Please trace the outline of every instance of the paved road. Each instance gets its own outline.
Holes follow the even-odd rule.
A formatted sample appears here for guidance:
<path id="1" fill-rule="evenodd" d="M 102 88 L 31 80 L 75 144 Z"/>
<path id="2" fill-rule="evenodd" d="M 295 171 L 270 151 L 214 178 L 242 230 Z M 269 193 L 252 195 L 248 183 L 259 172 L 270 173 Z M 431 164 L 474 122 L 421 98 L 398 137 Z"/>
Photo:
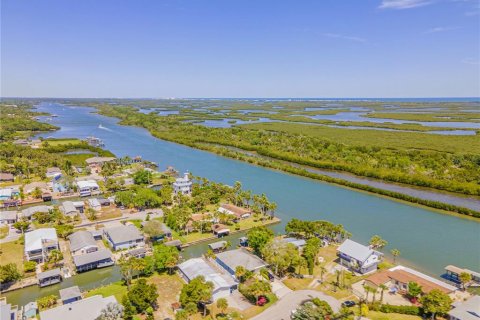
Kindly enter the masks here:
<path id="1" fill-rule="evenodd" d="M 312 299 L 313 298 L 318 298 L 325 301 L 330 304 L 330 305 L 335 312 L 340 311 L 341 304 L 338 300 L 321 292 L 313 290 L 301 290 L 297 291 L 293 291 L 287 294 L 270 307 L 260 314 L 250 319 L 253 320 L 290 320 L 291 311 L 297 308 L 303 301 Z"/>

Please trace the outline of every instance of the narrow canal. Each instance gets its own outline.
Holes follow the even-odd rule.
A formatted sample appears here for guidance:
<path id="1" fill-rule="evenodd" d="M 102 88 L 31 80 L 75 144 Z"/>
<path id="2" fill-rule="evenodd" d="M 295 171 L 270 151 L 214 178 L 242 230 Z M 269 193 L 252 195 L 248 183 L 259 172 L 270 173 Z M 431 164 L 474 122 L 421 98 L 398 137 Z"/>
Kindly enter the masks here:
<path id="1" fill-rule="evenodd" d="M 321 219 L 343 224 L 353 235 L 353 239 L 366 244 L 372 235 L 378 234 L 389 242 L 384 252 L 397 247 L 401 252 L 401 262 L 433 275 L 440 275 L 446 265 L 452 264 L 479 271 L 480 261 L 480 251 L 478 247 L 480 240 L 480 222 L 452 215 L 442 214 L 432 210 L 310 179 L 283 173 L 215 155 L 210 153 L 154 138 L 145 129 L 117 125 L 118 120 L 91 113 L 94 109 L 82 107 L 73 107 L 56 104 L 42 103 L 38 110 L 58 115 L 49 122 L 62 128 L 58 131 L 41 135 L 45 137 L 74 137 L 83 138 L 93 134 L 105 141 L 105 147 L 120 157 L 126 155 L 133 156 L 140 155 L 145 159 L 157 162 L 162 170 L 171 164 L 180 171 L 188 170 L 194 174 L 213 180 L 232 185 L 236 181 L 241 181 L 244 188 L 249 189 L 256 193 L 264 193 L 278 204 L 277 214 L 284 222 L 272 228 L 277 232 L 282 232 L 286 222 L 292 218 L 315 220 Z M 118 274 L 113 267 L 85 274 L 71 279 L 85 290 L 116 278 Z M 12 303 L 25 303 L 37 297 L 40 293 L 37 288 L 32 287 L 5 294 Z M 184 257 L 194 256 L 203 253 L 206 244 L 189 248 L 183 253 Z M 45 290 L 56 292 L 61 285 L 57 285 Z M 70 285 L 64 282 L 61 287 Z"/>

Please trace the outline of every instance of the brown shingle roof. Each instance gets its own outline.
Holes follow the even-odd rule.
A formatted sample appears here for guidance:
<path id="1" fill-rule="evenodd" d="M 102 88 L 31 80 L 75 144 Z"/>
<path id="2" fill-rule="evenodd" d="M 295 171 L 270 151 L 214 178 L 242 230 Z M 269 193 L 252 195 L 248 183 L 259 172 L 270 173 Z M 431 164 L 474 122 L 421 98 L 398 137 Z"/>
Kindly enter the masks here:
<path id="1" fill-rule="evenodd" d="M 421 286 L 424 293 L 428 293 L 434 289 L 438 289 L 445 293 L 449 293 L 452 291 L 444 287 L 420 277 L 408 272 L 404 270 L 395 270 L 390 273 L 389 277 L 394 280 L 404 283 L 415 282 Z"/>
<path id="2" fill-rule="evenodd" d="M 232 212 L 235 216 L 240 217 L 245 214 L 250 213 L 251 213 L 251 210 L 233 205 L 234 204 L 222 204 L 221 207 Z"/>

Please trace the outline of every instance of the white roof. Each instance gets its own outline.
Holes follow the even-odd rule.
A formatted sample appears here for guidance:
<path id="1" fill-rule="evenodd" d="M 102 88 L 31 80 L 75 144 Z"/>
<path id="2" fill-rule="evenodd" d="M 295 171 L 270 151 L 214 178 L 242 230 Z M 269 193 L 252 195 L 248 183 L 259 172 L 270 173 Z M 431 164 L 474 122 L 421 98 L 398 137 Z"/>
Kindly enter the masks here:
<path id="1" fill-rule="evenodd" d="M 71 201 L 66 201 L 62 203 L 61 209 L 64 214 L 73 213 L 71 212 L 76 212 L 76 209 L 73 202 Z"/>
<path id="2" fill-rule="evenodd" d="M 227 275 L 222 274 L 218 272 L 209 265 L 204 259 L 200 258 L 193 258 L 181 263 L 178 267 L 190 281 L 195 278 L 199 276 L 204 276 L 206 281 L 211 281 L 214 285 L 214 291 L 223 288 L 229 288 L 235 285 L 236 283 L 233 278 Z"/>
<path id="3" fill-rule="evenodd" d="M 50 309 L 40 312 L 40 320 L 66 320 L 64 319 L 72 320 L 92 320 L 97 319 L 100 315 L 102 310 L 106 308 L 109 303 L 117 304 L 117 301 L 114 296 L 109 296 L 104 298 L 100 295 L 96 295 L 91 297 L 80 300 L 69 304 L 63 305 Z"/>
<path id="4" fill-rule="evenodd" d="M 23 210 L 22 211 L 22 216 L 25 217 L 29 217 L 33 215 L 34 213 L 39 212 L 46 213 L 53 209 L 53 206 L 39 205 L 37 206 L 35 206 L 27 208 Z"/>
<path id="5" fill-rule="evenodd" d="M 3 197 L 11 197 L 12 193 L 12 189 L 10 188 L 2 188 L 4 189 L 0 189 L 0 196 Z"/>
<path id="6" fill-rule="evenodd" d="M 17 212 L 15 211 L 1 211 L 0 214 L 0 220 L 16 220 L 17 218 Z"/>
<path id="7" fill-rule="evenodd" d="M 77 184 L 79 188 L 99 188 L 99 187 L 96 181 L 92 180 L 81 180 L 83 181 L 78 181 Z"/>
<path id="8" fill-rule="evenodd" d="M 466 301 L 453 304 L 455 308 L 451 310 L 448 314 L 458 319 L 465 320 L 476 320 L 480 319 L 480 296 L 476 295 Z"/>
<path id="9" fill-rule="evenodd" d="M 347 239 L 339 246 L 338 251 L 351 257 L 361 262 L 363 262 L 368 259 L 368 257 L 372 255 L 375 251 L 373 250 L 367 246 L 365 246 L 349 239 Z"/>
<path id="10" fill-rule="evenodd" d="M 42 241 L 45 240 L 49 240 L 58 241 L 56 230 L 53 228 L 41 228 L 43 229 L 39 229 L 29 232 L 25 233 L 25 250 L 26 252 L 35 250 L 42 249 Z"/>
<path id="11" fill-rule="evenodd" d="M 96 198 L 91 198 L 87 200 L 89 201 L 88 202 L 90 206 L 91 207 L 96 207 L 101 206 L 101 205 L 98 199 Z"/>

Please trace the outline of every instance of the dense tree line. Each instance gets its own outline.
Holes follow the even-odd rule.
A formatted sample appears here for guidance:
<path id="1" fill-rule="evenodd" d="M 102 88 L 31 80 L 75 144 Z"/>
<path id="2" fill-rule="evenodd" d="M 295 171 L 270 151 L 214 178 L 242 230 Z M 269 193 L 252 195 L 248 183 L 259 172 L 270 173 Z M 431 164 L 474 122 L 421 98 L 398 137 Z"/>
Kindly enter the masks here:
<path id="1" fill-rule="evenodd" d="M 148 128 L 156 137 L 196 147 L 200 147 L 202 143 L 212 143 L 231 146 L 279 159 L 321 168 L 347 171 L 363 176 L 377 178 L 390 181 L 430 187 L 468 194 L 480 194 L 480 187 L 477 183 L 480 179 L 480 154 L 459 154 L 422 150 L 387 149 L 387 148 L 346 145 L 323 138 L 277 131 L 256 130 L 244 128 L 210 128 L 182 122 L 182 117 L 162 117 L 137 113 L 134 108 L 103 106 L 99 108 L 102 113 L 123 119 L 122 123 Z"/>

